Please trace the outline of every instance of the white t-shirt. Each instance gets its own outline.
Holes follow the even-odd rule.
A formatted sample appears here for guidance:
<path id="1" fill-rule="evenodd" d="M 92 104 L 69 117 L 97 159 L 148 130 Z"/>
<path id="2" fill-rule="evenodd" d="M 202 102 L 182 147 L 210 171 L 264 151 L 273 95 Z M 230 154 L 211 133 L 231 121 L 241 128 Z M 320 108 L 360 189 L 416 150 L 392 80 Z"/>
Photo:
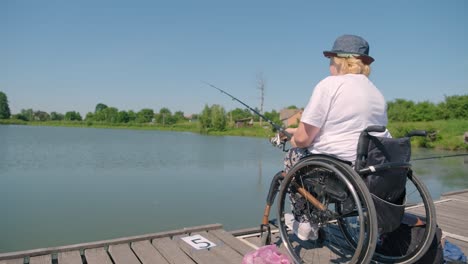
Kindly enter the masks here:
<path id="1" fill-rule="evenodd" d="M 371 125 L 387 126 L 386 102 L 382 94 L 366 76 L 361 74 L 345 74 L 347 75 L 329 76 L 318 83 L 314 90 L 309 102 L 304 110 L 301 118 L 301 122 L 320 128 L 320 131 L 313 141 L 309 149 L 312 153 L 320 153 L 332 155 L 344 160 L 350 161 L 354 163 L 356 156 L 357 145 L 360 133 L 366 128 Z M 383 137 L 392 137 L 388 131 L 372 134 Z"/>

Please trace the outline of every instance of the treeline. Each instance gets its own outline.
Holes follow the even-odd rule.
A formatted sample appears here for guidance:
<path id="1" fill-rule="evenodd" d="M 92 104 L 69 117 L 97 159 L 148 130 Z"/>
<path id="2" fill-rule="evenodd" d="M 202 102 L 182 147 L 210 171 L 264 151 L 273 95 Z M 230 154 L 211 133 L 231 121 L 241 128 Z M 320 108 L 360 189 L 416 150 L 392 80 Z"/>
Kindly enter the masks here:
<path id="1" fill-rule="evenodd" d="M 69 121 L 81 121 L 83 120 L 80 113 L 75 111 L 71 111 L 67 112 L 64 114 L 56 112 L 51 112 L 50 114 L 46 112 L 39 110 L 35 111 L 32 109 L 22 109 L 19 113 L 11 115 L 11 118 L 14 119 L 26 121 L 64 121 L 62 120 Z"/>
<path id="2" fill-rule="evenodd" d="M 420 102 L 416 103 L 410 100 L 401 99 L 397 99 L 387 102 L 387 110 L 389 122 L 419 122 L 426 121 L 449 120 L 459 119 L 464 120 L 468 120 L 468 95 L 456 95 L 452 96 L 445 96 L 444 101 L 437 104 L 427 101 Z M 247 109 L 242 109 L 238 108 L 226 113 L 224 109 L 218 105 L 214 105 L 210 107 L 207 104 L 200 115 L 200 124 L 203 129 L 208 130 L 222 131 L 227 128 L 228 120 L 232 121 L 235 120 L 251 118 L 255 121 L 259 121 L 259 117 Z M 281 124 L 279 112 L 274 111 L 264 113 L 265 117 L 277 124 Z M 288 109 L 293 109 L 298 107 L 293 106 L 289 106 Z"/>
<path id="3" fill-rule="evenodd" d="M 27 121 L 85 121 L 89 126 L 94 123 L 105 124 L 137 124 L 150 123 L 164 126 L 168 126 L 189 121 L 198 121 L 201 132 L 218 131 L 224 131 L 229 128 L 234 127 L 236 121 L 250 119 L 257 122 L 260 121 L 258 116 L 252 113 L 250 110 L 238 108 L 228 112 L 220 105 L 205 105 L 201 113 L 189 116 L 185 116 L 182 111 L 171 112 L 168 108 L 164 107 L 157 112 L 149 108 L 145 108 L 136 112 L 132 110 L 126 111 L 101 103 L 97 104 L 93 112 L 88 112 L 84 118 L 76 111 L 69 111 L 63 114 L 56 112 L 47 113 L 45 111 L 29 109 L 22 109 L 18 114 L 11 114 L 10 111 L 6 94 L 0 91 L 0 119 L 13 119 Z M 437 104 L 427 101 L 420 102 L 416 103 L 410 100 L 400 99 L 396 99 L 387 103 L 388 107 L 388 117 L 390 122 L 413 122 L 460 119 L 468 120 L 468 95 L 456 95 L 452 96 L 446 96 L 443 102 Z M 271 112 L 265 112 L 264 116 L 276 123 L 281 125 L 280 113 L 273 109 Z M 287 108 L 296 108 L 294 105 Z"/>
<path id="4" fill-rule="evenodd" d="M 117 124 L 146 123 L 159 123 L 165 125 L 169 125 L 188 120 L 188 118 L 184 116 L 184 113 L 180 111 L 173 113 L 167 108 L 161 108 L 157 113 L 153 109 L 145 108 L 137 112 L 131 110 L 127 111 L 123 110 L 119 110 L 115 107 L 109 107 L 102 103 L 96 105 L 94 112 L 88 112 L 84 118 L 83 118 L 79 112 L 73 111 L 69 111 L 64 114 L 53 112 L 49 113 L 42 111 L 35 111 L 32 109 L 22 109 L 20 113 L 12 115 L 11 118 L 26 121 L 86 121 L 88 125 L 94 122 L 98 123 Z"/>
<path id="5" fill-rule="evenodd" d="M 135 112 L 132 110 L 127 111 L 123 110 L 119 110 L 114 107 L 109 107 L 104 104 L 100 103 L 96 105 L 94 112 L 90 112 L 85 116 L 85 121 L 90 122 L 120 123 L 156 123 L 164 125 L 171 125 L 180 122 L 187 121 L 190 117 L 185 117 L 183 111 L 177 111 L 173 113 L 168 108 L 164 107 L 159 110 L 159 112 L 156 112 L 152 109 L 148 108 L 144 108 L 137 112 Z"/>
<path id="6" fill-rule="evenodd" d="M 0 119 L 6 119 L 21 120 L 27 122 L 68 121 L 83 121 L 88 125 L 98 124 L 117 125 L 121 124 L 130 126 L 133 124 L 152 124 L 166 126 L 192 121 L 199 121 L 199 126 L 201 131 L 223 131 L 234 124 L 235 121 L 243 119 L 251 119 L 254 121 L 259 121 L 259 117 L 254 115 L 247 109 L 237 108 L 228 112 L 220 105 L 206 106 L 200 114 L 194 114 L 187 116 L 181 111 L 172 112 L 169 108 L 163 107 L 157 112 L 149 108 L 144 108 L 139 111 L 135 111 L 131 110 L 127 111 L 118 109 L 118 108 L 101 103 L 97 104 L 93 112 L 89 112 L 83 117 L 78 111 L 70 111 L 63 113 L 59 113 L 54 111 L 49 113 L 41 110 L 23 109 L 18 113 L 11 115 L 6 94 L 0 91 Z M 265 116 L 280 124 L 279 117 L 279 113 L 274 111 L 265 113 Z"/>
<path id="7" fill-rule="evenodd" d="M 437 104 L 427 101 L 420 102 L 416 103 L 410 100 L 401 99 L 397 99 L 387 102 L 387 111 L 389 122 L 418 122 L 444 120 L 453 120 L 457 119 L 468 120 L 468 95 L 455 95 L 453 96 L 445 96 L 444 101 Z M 251 118 L 255 121 L 259 121 L 259 117 L 247 109 L 243 109 L 237 108 L 227 113 L 220 105 L 212 105 L 210 108 L 207 104 L 200 115 L 200 121 L 202 129 L 222 131 L 227 128 L 230 120 L 232 124 L 236 120 Z M 263 115 L 277 124 L 281 124 L 280 113 L 274 110 L 263 114 Z M 295 106 L 289 106 L 288 109 L 293 109 L 298 108 Z"/>
<path id="8" fill-rule="evenodd" d="M 468 119 L 468 95 L 455 95 L 453 96 L 446 96 L 443 102 L 436 104 L 426 101 L 415 103 L 413 101 L 402 99 L 398 99 L 388 102 L 388 117 L 389 121 L 409 122 L 428 121 L 458 119 Z"/>

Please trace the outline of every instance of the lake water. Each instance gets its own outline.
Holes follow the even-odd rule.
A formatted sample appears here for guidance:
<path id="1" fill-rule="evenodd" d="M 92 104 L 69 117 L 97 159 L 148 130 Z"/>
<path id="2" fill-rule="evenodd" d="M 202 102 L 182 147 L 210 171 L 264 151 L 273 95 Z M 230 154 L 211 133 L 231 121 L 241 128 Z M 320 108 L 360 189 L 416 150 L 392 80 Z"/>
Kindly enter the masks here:
<path id="1" fill-rule="evenodd" d="M 267 139 L 240 137 L 225 137 L 205 136 L 191 133 L 83 128 L 15 126 L 0 126 L 0 252 L 6 252 L 78 243 L 171 230 L 191 226 L 221 223 L 227 231 L 258 226 L 262 218 L 266 195 L 272 176 L 282 168 L 283 152 L 271 146 Z M 468 157 L 451 158 L 414 161 L 413 166 L 415 171 L 428 186 L 434 199 L 439 198 L 441 193 L 468 188 Z M 413 158 L 453 154 L 449 152 L 421 150 L 413 150 Z M 274 208 L 272 216 L 277 214 Z"/>

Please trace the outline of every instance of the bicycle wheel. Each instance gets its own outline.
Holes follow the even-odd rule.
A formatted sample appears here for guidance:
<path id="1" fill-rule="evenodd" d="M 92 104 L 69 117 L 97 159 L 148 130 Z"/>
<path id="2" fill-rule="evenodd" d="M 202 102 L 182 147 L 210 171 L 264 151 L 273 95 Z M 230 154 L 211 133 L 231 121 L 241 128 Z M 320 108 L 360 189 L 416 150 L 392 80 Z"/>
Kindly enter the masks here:
<path id="1" fill-rule="evenodd" d="M 293 259 L 295 263 L 321 263 L 329 261 L 335 263 L 369 263 L 375 250 L 377 238 L 377 219 L 373 202 L 369 192 L 358 174 L 349 166 L 333 158 L 322 155 L 312 155 L 298 162 L 288 173 L 282 183 L 279 195 L 278 206 L 278 213 L 280 236 L 285 247 Z M 296 222 L 308 222 L 320 228 L 320 235 L 318 240 L 309 239 L 301 240 L 287 224 L 286 219 L 288 214 L 293 215 Z M 348 243 L 341 231 L 338 222 L 347 223 L 347 232 L 351 233 L 355 240 L 355 244 Z M 318 201 L 319 205 L 311 199 L 310 194 Z"/>
<path id="2" fill-rule="evenodd" d="M 378 243 L 375 253 L 374 260 L 384 263 L 413 263 L 425 254 L 432 242 L 436 231 L 436 215 L 434 203 L 426 186 L 419 178 L 409 173 L 408 180 L 406 186 L 406 195 L 405 199 L 406 203 L 405 216 L 415 215 L 424 221 L 425 225 L 414 227 L 403 222 L 397 230 L 383 235 L 382 243 Z M 416 227 L 421 234 L 412 234 Z"/>

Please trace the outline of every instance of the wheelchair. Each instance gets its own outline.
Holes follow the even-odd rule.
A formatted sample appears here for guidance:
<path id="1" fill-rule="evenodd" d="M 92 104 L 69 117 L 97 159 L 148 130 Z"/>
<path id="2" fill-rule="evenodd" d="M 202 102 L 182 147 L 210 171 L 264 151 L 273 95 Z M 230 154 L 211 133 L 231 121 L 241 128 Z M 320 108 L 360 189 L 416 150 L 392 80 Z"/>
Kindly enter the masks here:
<path id="1" fill-rule="evenodd" d="M 349 162 L 338 159 L 329 155 L 313 154 L 301 159 L 286 174 L 280 172 L 273 178 L 268 195 L 261 228 L 262 244 L 271 244 L 271 224 L 278 226 L 281 242 L 295 263 L 414 263 L 427 251 L 433 240 L 436 229 L 436 217 L 434 204 L 428 190 L 421 180 L 413 173 L 409 162 L 411 153 L 410 140 L 411 136 L 426 136 L 426 131 L 413 131 L 403 138 L 382 138 L 371 136 L 370 132 L 383 132 L 386 128 L 382 126 L 370 126 L 361 133 L 357 149 L 357 158 L 354 165 Z M 318 239 L 299 239 L 286 223 L 287 215 L 293 215 L 299 222 L 299 217 L 319 227 Z M 422 235 L 409 241 L 388 241 L 393 235 L 415 225 L 424 226 Z M 269 220 L 270 210 L 278 194 L 276 222 Z"/>

